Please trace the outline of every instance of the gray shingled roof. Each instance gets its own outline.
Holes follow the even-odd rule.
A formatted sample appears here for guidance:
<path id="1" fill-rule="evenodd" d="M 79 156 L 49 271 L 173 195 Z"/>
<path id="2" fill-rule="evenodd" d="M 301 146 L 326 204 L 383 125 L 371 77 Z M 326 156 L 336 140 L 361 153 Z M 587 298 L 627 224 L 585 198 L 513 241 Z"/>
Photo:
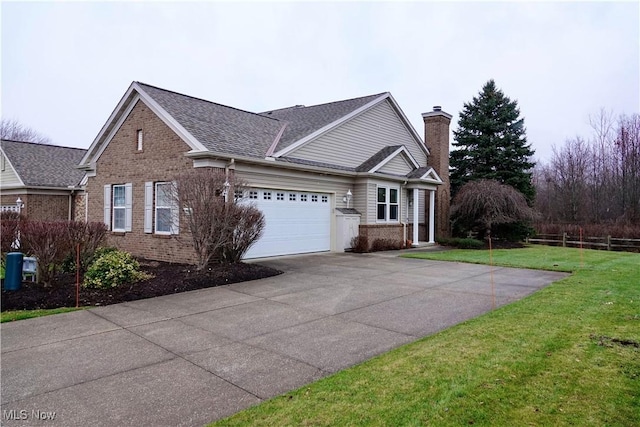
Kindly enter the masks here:
<path id="1" fill-rule="evenodd" d="M 276 119 L 169 91 L 138 82 L 144 91 L 150 96 L 193 136 L 210 151 L 264 158 L 265 154 L 276 138 L 283 125 Z"/>
<path id="2" fill-rule="evenodd" d="M 415 178 L 419 178 L 423 176 L 431 167 L 429 166 L 424 166 L 414 170 L 407 175 L 407 178 L 411 179 Z"/>
<path id="3" fill-rule="evenodd" d="M 397 150 L 403 146 L 389 146 L 385 147 L 379 151 L 356 168 L 356 172 L 366 172 L 370 170 L 390 155 Z"/>
<path id="4" fill-rule="evenodd" d="M 80 162 L 87 150 L 83 149 L 25 142 L 2 140 L 2 149 L 13 167 L 26 186 L 31 187 L 50 187 L 65 188 L 78 185 L 84 176 L 84 172 L 75 168 Z"/>
<path id="5" fill-rule="evenodd" d="M 287 126 L 277 146 L 276 151 L 281 150 L 289 146 L 293 143 L 303 138 L 345 116 L 385 94 L 386 93 L 381 93 L 372 95 L 340 101 L 306 107 L 304 106 L 296 106 L 259 113 L 265 117 L 270 117 L 287 122 Z"/>

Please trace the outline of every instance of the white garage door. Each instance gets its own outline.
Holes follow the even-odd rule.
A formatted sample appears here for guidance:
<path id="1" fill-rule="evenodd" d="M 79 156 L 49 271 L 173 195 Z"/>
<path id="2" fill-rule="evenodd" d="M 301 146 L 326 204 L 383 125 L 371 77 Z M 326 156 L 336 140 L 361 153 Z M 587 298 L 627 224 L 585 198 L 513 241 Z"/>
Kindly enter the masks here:
<path id="1" fill-rule="evenodd" d="M 329 194 L 266 189 L 252 189 L 247 193 L 249 202 L 253 202 L 265 214 L 266 226 L 261 239 L 250 248 L 245 258 L 251 258 L 326 251 L 330 250 L 331 206 Z"/>

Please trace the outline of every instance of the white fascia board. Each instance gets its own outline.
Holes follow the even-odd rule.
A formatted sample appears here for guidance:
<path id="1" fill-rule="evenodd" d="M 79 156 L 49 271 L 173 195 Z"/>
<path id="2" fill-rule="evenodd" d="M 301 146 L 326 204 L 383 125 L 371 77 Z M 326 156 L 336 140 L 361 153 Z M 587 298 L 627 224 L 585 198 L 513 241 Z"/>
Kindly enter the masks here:
<path id="1" fill-rule="evenodd" d="M 228 162 L 224 160 L 220 159 L 206 158 L 197 158 L 193 160 L 193 167 L 196 168 L 209 167 L 220 168 L 224 168 L 228 166 Z"/>
<path id="2" fill-rule="evenodd" d="M 94 156 L 95 149 L 100 146 L 105 136 L 109 131 L 110 126 L 116 119 L 119 115 L 119 113 L 127 103 L 134 89 L 134 81 L 129 87 L 105 123 L 80 162 L 79 166 L 84 166 L 91 162 L 91 161 Z"/>
<path id="3" fill-rule="evenodd" d="M 443 182 L 439 176 L 433 168 L 430 168 L 427 172 L 420 177 L 421 180 L 430 180 L 434 182 L 443 183 Z"/>
<path id="4" fill-rule="evenodd" d="M 295 142 L 289 146 L 273 154 L 273 157 L 282 157 L 315 139 L 327 132 L 335 128 L 359 115 L 388 98 L 390 95 L 388 92 L 359 108 L 327 125 L 307 136 Z"/>
<path id="5" fill-rule="evenodd" d="M 79 166 L 88 169 L 92 167 L 95 168 L 95 164 L 119 129 L 127 118 L 139 100 L 141 100 L 169 127 L 188 144 L 191 149 L 195 151 L 206 151 L 207 149 L 154 100 L 135 82 L 133 82 L 114 110 L 83 158 Z"/>
<path id="6" fill-rule="evenodd" d="M 427 155 L 431 155 L 425 143 L 422 138 L 415 129 L 391 94 L 389 92 L 389 98 L 394 108 L 409 131 L 419 144 L 420 147 L 424 150 Z"/>
<path id="7" fill-rule="evenodd" d="M 412 156 L 404 146 L 402 146 L 399 148 L 371 169 L 367 172 L 374 173 L 394 158 L 399 154 L 404 152 L 407 156 L 411 162 L 415 170 L 419 165 L 415 158 Z"/>
<path id="8" fill-rule="evenodd" d="M 189 145 L 192 150 L 201 151 L 207 151 L 207 148 L 201 143 L 181 125 L 134 81 L 134 86 L 145 104 L 168 126 Z"/>

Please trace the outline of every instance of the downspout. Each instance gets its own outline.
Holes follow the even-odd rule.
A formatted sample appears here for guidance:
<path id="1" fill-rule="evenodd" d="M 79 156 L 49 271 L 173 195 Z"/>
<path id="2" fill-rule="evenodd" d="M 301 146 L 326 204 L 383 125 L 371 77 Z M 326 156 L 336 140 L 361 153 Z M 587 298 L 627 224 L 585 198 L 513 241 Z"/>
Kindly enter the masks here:
<path id="1" fill-rule="evenodd" d="M 71 189 L 71 191 L 69 195 L 68 214 L 68 221 L 72 221 L 72 202 L 75 189 Z"/>

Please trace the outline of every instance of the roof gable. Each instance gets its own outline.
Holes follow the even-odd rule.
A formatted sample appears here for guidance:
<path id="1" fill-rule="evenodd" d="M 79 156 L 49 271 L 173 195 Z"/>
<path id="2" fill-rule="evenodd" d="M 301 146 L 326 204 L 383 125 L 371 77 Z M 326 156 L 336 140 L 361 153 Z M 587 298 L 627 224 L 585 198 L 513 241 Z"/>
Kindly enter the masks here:
<path id="1" fill-rule="evenodd" d="M 78 185 L 84 176 L 84 172 L 75 167 L 86 153 L 84 149 L 26 142 L 2 140 L 2 150 L 19 178 L 25 186 L 42 187 L 65 188 Z"/>

